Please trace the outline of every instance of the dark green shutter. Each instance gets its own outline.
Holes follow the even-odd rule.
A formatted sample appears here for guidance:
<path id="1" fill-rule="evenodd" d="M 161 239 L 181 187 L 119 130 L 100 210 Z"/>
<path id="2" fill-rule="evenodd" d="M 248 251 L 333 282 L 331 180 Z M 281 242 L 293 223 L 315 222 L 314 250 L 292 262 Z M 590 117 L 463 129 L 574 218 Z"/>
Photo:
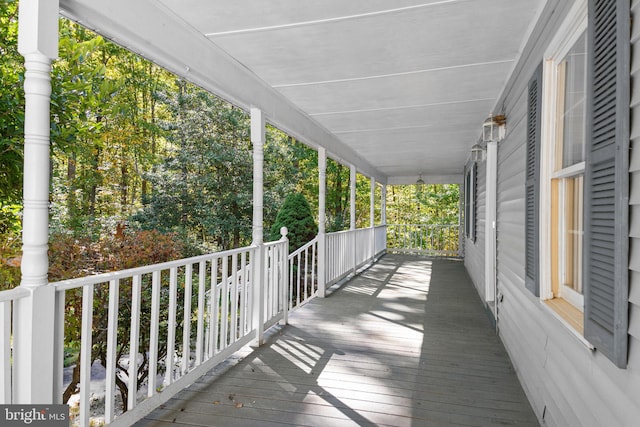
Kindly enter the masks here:
<path id="1" fill-rule="evenodd" d="M 587 134 L 587 155 L 585 173 L 585 228 L 584 251 L 585 307 L 585 337 L 600 351 L 609 358 L 619 367 L 627 367 L 628 323 L 628 216 L 629 182 L 630 64 L 630 0 L 589 0 L 588 42 L 589 46 Z"/>
<path id="2" fill-rule="evenodd" d="M 525 205 L 525 287 L 539 297 L 539 282 L 538 278 L 539 264 L 539 182 L 540 160 L 541 116 L 542 90 L 542 64 L 540 64 L 529 83 L 528 88 L 527 121 L 526 165 L 525 178 L 525 192 L 526 196 Z"/>
<path id="3" fill-rule="evenodd" d="M 477 227 L 478 207 L 477 198 L 478 188 L 477 190 L 478 184 L 477 179 L 478 171 L 477 173 L 478 168 L 477 163 L 474 163 L 472 171 L 472 181 L 473 183 L 472 187 L 473 195 L 472 193 L 473 201 L 473 216 L 472 235 L 472 239 L 475 243 L 477 235 Z"/>
<path id="4" fill-rule="evenodd" d="M 476 238 L 477 210 L 477 166 L 474 161 L 465 173 L 465 236 L 469 239 L 475 242 Z"/>

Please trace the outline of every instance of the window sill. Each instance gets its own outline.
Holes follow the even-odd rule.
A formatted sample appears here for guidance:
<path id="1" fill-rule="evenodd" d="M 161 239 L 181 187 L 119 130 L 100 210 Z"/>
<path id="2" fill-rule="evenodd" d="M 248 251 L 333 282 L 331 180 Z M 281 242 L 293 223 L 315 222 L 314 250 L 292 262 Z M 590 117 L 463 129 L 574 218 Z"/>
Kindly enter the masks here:
<path id="1" fill-rule="evenodd" d="M 547 310 L 556 318 L 567 327 L 568 330 L 586 347 L 590 350 L 595 350 L 595 347 L 584 338 L 583 313 L 565 300 L 561 298 L 554 298 L 547 300 L 541 301 L 543 306 Z"/>

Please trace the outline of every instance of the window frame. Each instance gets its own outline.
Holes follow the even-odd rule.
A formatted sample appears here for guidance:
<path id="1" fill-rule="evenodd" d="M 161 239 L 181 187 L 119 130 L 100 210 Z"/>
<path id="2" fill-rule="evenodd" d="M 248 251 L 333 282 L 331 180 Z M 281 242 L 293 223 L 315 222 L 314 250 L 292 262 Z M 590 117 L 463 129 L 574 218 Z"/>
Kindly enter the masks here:
<path id="1" fill-rule="evenodd" d="M 584 161 L 556 171 L 555 167 L 558 155 L 557 136 L 558 98 L 559 83 L 557 73 L 558 66 L 582 35 L 586 33 L 588 24 L 586 0 L 581 0 L 576 3 L 544 53 L 542 83 L 542 107 L 540 177 L 540 197 L 539 246 L 540 254 L 551 254 L 555 253 L 563 260 L 564 254 L 558 253 L 559 249 L 553 246 L 558 243 L 553 237 L 554 214 L 558 215 L 558 222 L 565 215 L 561 212 L 553 212 L 554 191 L 551 186 L 553 181 L 580 175 L 584 176 L 586 165 Z M 557 271 L 551 256 L 541 256 L 539 260 L 540 290 L 540 299 L 544 301 L 555 298 L 553 291 L 554 275 L 562 278 L 564 261 L 558 262 Z M 565 299 L 580 310 L 584 315 L 584 295 L 564 288 L 559 282 L 560 298 Z"/>

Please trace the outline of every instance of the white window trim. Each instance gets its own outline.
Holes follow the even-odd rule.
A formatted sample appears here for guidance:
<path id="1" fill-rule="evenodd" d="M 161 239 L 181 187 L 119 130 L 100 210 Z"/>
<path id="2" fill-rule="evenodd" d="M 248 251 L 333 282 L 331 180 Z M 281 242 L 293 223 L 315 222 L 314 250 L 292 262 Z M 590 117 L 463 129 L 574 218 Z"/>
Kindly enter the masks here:
<path id="1" fill-rule="evenodd" d="M 541 142 L 540 175 L 539 249 L 541 255 L 539 259 L 540 300 L 553 299 L 551 269 L 552 271 L 552 259 L 542 254 L 550 254 L 552 249 L 551 228 L 552 221 L 551 214 L 551 179 L 556 178 L 570 176 L 575 168 L 584 170 L 584 161 L 565 169 L 560 173 L 555 173 L 552 168 L 555 152 L 555 135 L 556 105 L 557 97 L 556 90 L 557 86 L 556 69 L 558 63 L 568 52 L 587 28 L 587 0 L 577 0 L 545 52 L 544 56 L 543 71 Z"/>

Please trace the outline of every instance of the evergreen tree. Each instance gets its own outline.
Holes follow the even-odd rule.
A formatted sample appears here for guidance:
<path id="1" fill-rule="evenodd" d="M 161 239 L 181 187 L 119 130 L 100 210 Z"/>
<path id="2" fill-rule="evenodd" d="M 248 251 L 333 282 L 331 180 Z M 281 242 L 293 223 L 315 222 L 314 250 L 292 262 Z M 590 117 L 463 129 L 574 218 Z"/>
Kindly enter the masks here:
<path id="1" fill-rule="evenodd" d="M 286 198 L 277 215 L 276 220 L 271 229 L 271 240 L 276 240 L 281 237 L 280 232 L 281 227 L 287 227 L 290 246 L 290 251 L 293 251 L 304 245 L 315 237 L 318 229 L 313 217 L 310 206 L 305 197 L 300 193 L 292 193 Z"/>

